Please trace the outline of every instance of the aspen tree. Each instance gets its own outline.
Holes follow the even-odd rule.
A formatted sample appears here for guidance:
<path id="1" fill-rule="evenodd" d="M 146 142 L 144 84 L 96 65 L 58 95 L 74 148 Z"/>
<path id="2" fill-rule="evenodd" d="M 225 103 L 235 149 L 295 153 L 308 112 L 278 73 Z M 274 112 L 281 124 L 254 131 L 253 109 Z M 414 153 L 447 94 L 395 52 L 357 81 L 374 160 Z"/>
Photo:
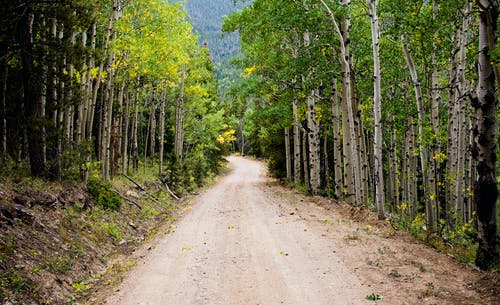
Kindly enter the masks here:
<path id="1" fill-rule="evenodd" d="M 320 0 L 331 19 L 335 31 L 339 38 L 341 49 L 341 53 L 340 60 L 342 69 L 343 99 L 342 101 L 347 113 L 346 119 L 349 126 L 344 125 L 344 134 L 348 134 L 348 139 L 344 139 L 344 143 L 348 148 L 348 153 L 343 157 L 350 156 L 345 159 L 351 161 L 352 163 L 345 162 L 346 169 L 344 170 L 346 178 L 344 182 L 348 188 L 348 201 L 351 198 L 355 199 L 349 201 L 356 206 L 362 204 L 361 190 L 362 188 L 360 175 L 361 171 L 358 153 L 356 149 L 357 145 L 356 130 L 354 122 L 354 115 L 351 82 L 351 70 L 349 61 L 350 57 L 348 50 L 349 42 L 349 35 L 350 19 L 349 14 L 346 15 L 343 24 L 343 33 L 333 12 L 324 0 Z M 347 0 L 342 4 L 348 7 L 351 1 Z M 349 178 L 353 177 L 354 182 Z"/>
<path id="2" fill-rule="evenodd" d="M 472 101 L 476 112 L 474 131 L 474 141 L 473 154 L 477 163 L 477 177 L 474 189 L 474 196 L 477 209 L 478 235 L 478 248 L 476 256 L 476 265 L 482 269 L 486 269 L 499 259 L 497 217 L 497 200 L 498 194 L 496 172 L 495 174 L 497 125 L 496 119 L 497 103 L 495 78 L 490 58 L 490 52 L 495 50 L 496 38 L 496 29 L 498 14 L 498 4 L 496 0 L 476 0 L 479 8 L 479 45 L 478 72 L 479 78 L 477 90 L 477 98 Z"/>
<path id="3" fill-rule="evenodd" d="M 371 21 L 372 42 L 374 69 L 374 94 L 373 98 L 374 110 L 374 118 L 375 122 L 374 127 L 374 166 L 375 204 L 379 219 L 385 219 L 385 193 L 383 167 L 382 163 L 383 161 L 383 136 L 382 115 L 381 84 L 379 46 L 380 42 L 380 32 L 377 12 L 378 0 L 367 0 Z"/>

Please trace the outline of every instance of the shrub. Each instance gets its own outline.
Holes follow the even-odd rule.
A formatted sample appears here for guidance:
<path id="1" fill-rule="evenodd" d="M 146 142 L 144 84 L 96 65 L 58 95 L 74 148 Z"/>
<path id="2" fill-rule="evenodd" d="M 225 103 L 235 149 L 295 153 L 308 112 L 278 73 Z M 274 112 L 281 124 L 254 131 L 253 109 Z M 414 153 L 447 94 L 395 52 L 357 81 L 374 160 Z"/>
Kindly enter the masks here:
<path id="1" fill-rule="evenodd" d="M 89 177 L 87 185 L 87 189 L 93 196 L 97 202 L 97 204 L 105 209 L 118 210 L 121 205 L 121 200 L 119 196 L 111 190 L 111 184 L 96 177 Z"/>

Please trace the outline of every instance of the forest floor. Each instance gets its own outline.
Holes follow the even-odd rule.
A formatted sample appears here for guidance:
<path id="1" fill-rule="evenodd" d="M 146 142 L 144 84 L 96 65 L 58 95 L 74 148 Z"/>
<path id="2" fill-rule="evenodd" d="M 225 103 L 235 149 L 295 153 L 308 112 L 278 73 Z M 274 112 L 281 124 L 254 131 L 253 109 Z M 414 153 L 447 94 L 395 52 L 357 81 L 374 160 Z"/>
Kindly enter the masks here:
<path id="1" fill-rule="evenodd" d="M 123 177 L 118 177 L 113 180 L 113 188 L 137 202 L 141 207 L 123 202 L 118 210 L 112 210 L 101 207 L 81 183 L 73 182 L 56 183 L 20 176 L 9 176 L 5 175 L 0 177 L 0 305 L 57 304 L 77 304 L 86 294 L 93 294 L 95 290 L 113 286 L 120 281 L 123 271 L 132 267 L 132 262 L 124 259 L 142 244 L 153 238 L 161 226 L 175 222 L 190 201 L 188 196 L 179 201 L 171 200 L 155 175 L 144 174 L 141 168 L 141 173 L 133 176 L 149 193 L 138 190 L 135 185 Z M 148 171 L 156 174 L 156 168 Z"/>
<path id="2" fill-rule="evenodd" d="M 448 255 L 440 253 L 404 232 L 396 231 L 387 223 L 378 221 L 370 211 L 353 209 L 346 205 L 324 198 L 304 196 L 297 191 L 284 188 L 275 180 L 267 177 L 263 162 L 229 156 L 231 172 L 192 201 L 183 217 L 174 225 L 164 226 L 153 240 L 148 242 L 126 259 L 135 266 L 123 272 L 124 279 L 120 284 L 104 286 L 89 295 L 86 304 L 126 305 L 131 304 L 259 304 L 263 305 L 346 304 L 500 304 L 500 286 L 498 274 L 479 271 L 459 263 Z"/>

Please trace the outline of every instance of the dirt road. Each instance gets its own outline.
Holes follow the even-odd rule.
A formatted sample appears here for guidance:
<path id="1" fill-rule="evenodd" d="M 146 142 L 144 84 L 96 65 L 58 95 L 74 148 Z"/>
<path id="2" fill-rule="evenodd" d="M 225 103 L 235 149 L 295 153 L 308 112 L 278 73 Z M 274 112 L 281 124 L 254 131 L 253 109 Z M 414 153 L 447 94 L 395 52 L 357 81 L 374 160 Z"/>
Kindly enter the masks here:
<path id="1" fill-rule="evenodd" d="M 157 305 L 222 304 L 226 305 L 249 304 L 271 305 L 278 304 L 296 305 L 347 304 L 479 304 L 486 301 L 470 288 L 470 283 L 479 275 L 471 273 L 445 256 L 438 254 L 424 246 L 385 236 L 383 232 L 368 225 L 347 220 L 332 208 L 319 206 L 312 199 L 274 185 L 266 178 L 264 165 L 260 162 L 236 157 L 228 157 L 232 172 L 198 197 L 191 210 L 177 224 L 172 234 L 164 235 L 144 259 L 129 273 L 124 281 L 106 301 L 108 305 L 146 304 Z M 384 299 L 375 302 L 365 299 L 370 294 L 380 295 Z"/>

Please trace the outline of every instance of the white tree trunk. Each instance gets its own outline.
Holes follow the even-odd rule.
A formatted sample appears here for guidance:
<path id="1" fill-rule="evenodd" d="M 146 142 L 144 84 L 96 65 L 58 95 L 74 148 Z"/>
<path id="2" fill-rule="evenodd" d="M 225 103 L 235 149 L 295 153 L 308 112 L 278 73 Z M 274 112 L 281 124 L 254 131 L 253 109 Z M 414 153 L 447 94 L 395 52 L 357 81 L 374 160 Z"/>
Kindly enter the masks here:
<path id="1" fill-rule="evenodd" d="M 293 118 L 294 122 L 293 129 L 294 156 L 293 160 L 294 164 L 294 183 L 299 184 L 302 182 L 301 167 L 301 147 L 300 128 L 300 123 L 298 119 L 297 108 L 297 100 L 295 97 L 293 100 Z"/>
<path id="2" fill-rule="evenodd" d="M 353 190 L 354 194 L 348 194 L 349 196 L 354 195 L 354 200 L 350 201 L 355 205 L 361 205 L 363 201 L 361 192 L 362 188 L 361 181 L 361 170 L 357 149 L 357 143 L 356 130 L 354 122 L 353 104 L 351 82 L 351 70 L 349 62 L 350 58 L 349 49 L 348 51 L 349 41 L 350 15 L 347 14 L 344 21 L 343 26 L 344 33 L 342 33 L 335 16 L 333 12 L 324 0 L 320 0 L 330 16 L 335 31 L 339 38 L 341 50 L 341 57 L 340 55 L 343 85 L 343 96 L 344 98 L 342 102 L 346 105 L 348 126 L 344 126 L 344 130 L 347 130 L 349 151 L 350 159 L 353 162 L 347 170 L 352 172 L 354 183 L 350 185 L 349 181 L 345 181 L 348 187 L 353 186 Z M 349 6 L 350 1 L 345 1 L 344 5 Z"/>
<path id="3" fill-rule="evenodd" d="M 313 90 L 307 98 L 307 120 L 308 124 L 309 160 L 309 174 L 311 191 L 313 195 L 318 195 L 320 191 L 321 187 L 320 150 L 320 128 L 319 124 L 317 120 L 315 107 L 316 105 L 317 94 L 318 94 L 317 90 Z"/>
<path id="4" fill-rule="evenodd" d="M 287 182 L 290 183 L 292 182 L 292 168 L 290 140 L 290 132 L 289 128 L 285 128 L 284 132 L 285 142 L 285 155 L 286 159 L 285 164 L 286 162 L 286 168 Z"/>
<path id="5" fill-rule="evenodd" d="M 177 101 L 175 113 L 176 117 L 175 124 L 175 133 L 174 146 L 174 150 L 178 159 L 178 161 L 182 163 L 183 159 L 183 154 L 184 132 L 184 115 L 185 111 L 184 90 L 186 74 L 185 68 L 183 65 L 182 70 L 181 79 L 179 91 L 179 97 Z M 243 139 L 243 133 L 242 136 Z"/>
<path id="6" fill-rule="evenodd" d="M 342 153 L 343 145 L 340 131 L 341 121 L 341 111 L 338 99 L 337 86 L 337 80 L 334 78 L 332 81 L 332 114 L 333 136 L 333 143 L 334 147 L 333 154 L 334 172 L 335 194 L 336 198 L 342 198 L 343 177 L 342 166 Z"/>
<path id="7" fill-rule="evenodd" d="M 379 43 L 380 39 L 380 32 L 377 12 L 378 0 L 367 0 L 368 5 L 371 18 L 372 48 L 373 48 L 374 74 L 374 95 L 373 99 L 374 109 L 374 172 L 375 194 L 375 205 L 377 208 L 378 219 L 385 219 L 385 195 L 383 167 L 383 137 L 382 114 L 381 78 L 380 69 Z"/>
<path id="8" fill-rule="evenodd" d="M 425 185 L 427 180 L 428 173 L 427 172 L 429 159 L 427 149 L 424 144 L 424 136 L 425 112 L 421 84 L 416 69 L 412 55 L 410 52 L 406 42 L 405 33 L 401 37 L 401 39 L 404 53 L 407 66 L 410 72 L 414 87 L 418 113 L 418 138 L 420 155 L 421 171 L 424 190 L 423 189 L 426 209 L 426 220 L 428 231 L 435 231 L 437 222 L 435 216 L 436 206 L 436 202 L 428 192 L 428 186 Z"/>

